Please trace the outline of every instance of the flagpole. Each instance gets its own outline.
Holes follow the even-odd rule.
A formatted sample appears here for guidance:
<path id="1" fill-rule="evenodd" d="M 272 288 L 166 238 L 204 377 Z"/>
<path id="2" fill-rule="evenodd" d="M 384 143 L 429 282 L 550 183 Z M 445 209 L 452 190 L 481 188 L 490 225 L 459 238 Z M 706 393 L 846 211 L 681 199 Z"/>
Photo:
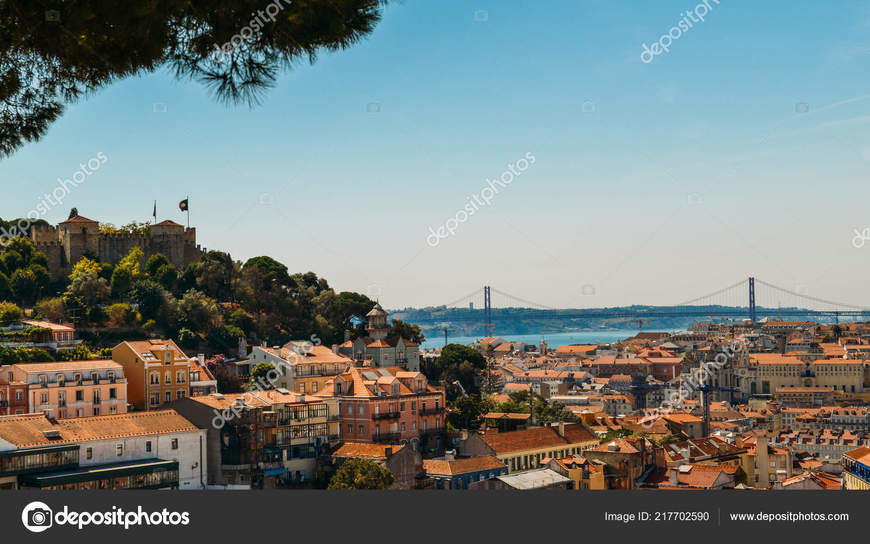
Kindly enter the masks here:
<path id="1" fill-rule="evenodd" d="M 190 227 L 190 223 L 189 202 L 189 195 L 187 195 L 187 210 L 186 208 L 187 216 L 187 225 L 188 231 Z"/>

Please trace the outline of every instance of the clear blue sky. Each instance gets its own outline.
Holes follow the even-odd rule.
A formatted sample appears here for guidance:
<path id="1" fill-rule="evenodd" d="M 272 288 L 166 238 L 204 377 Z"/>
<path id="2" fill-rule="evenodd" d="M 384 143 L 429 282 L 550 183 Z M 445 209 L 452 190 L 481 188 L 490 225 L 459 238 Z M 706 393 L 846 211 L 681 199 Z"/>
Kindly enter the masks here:
<path id="1" fill-rule="evenodd" d="M 238 260 L 269 253 L 295 271 L 316 271 L 338 289 L 368 292 L 390 307 L 446 303 L 484 284 L 552 306 L 583 307 L 638 303 L 674 303 L 729 285 L 749 275 L 818 296 L 870 305 L 867 269 L 870 244 L 859 250 L 851 246 L 852 230 L 869 226 L 870 108 L 870 6 L 867 1 L 722 1 L 651 63 L 640 62 L 641 44 L 659 40 L 697 1 L 393 1 L 373 34 L 357 46 L 285 72 L 260 108 L 228 107 L 212 100 L 204 86 L 157 73 L 119 82 L 72 106 L 43 140 L 0 162 L 3 191 L 0 218 L 23 215 L 83 162 L 103 151 L 109 160 L 45 219 L 62 221 L 73 205 L 86 217 L 117 224 L 148 219 L 156 198 L 159 218 L 185 222 L 176 202 L 190 194 L 191 218 L 204 247 L 228 251 Z M 537 162 L 434 248 L 427 246 L 426 237 L 511 164 L 530 151 Z M 594 285 L 595 295 L 583 295 L 583 285 Z"/>

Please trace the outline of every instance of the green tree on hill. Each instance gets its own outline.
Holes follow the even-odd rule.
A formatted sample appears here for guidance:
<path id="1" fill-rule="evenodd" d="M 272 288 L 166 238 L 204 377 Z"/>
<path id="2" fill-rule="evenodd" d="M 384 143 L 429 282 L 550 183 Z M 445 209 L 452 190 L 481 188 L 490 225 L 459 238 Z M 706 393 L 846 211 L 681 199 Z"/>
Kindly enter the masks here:
<path id="1" fill-rule="evenodd" d="M 374 461 L 367 459 L 354 458 L 344 462 L 331 479 L 328 489 L 337 490 L 373 490 L 384 489 L 392 485 L 394 481 L 394 475 L 384 467 Z"/>

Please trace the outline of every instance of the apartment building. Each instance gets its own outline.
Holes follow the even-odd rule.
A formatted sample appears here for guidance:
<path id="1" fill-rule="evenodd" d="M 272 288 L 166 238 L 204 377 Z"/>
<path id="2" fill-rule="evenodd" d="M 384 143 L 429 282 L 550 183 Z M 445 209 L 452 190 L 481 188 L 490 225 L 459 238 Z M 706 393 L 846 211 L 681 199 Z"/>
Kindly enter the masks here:
<path id="1" fill-rule="evenodd" d="M 47 490 L 136 489 L 204 489 L 204 473 L 208 454 L 204 447 L 205 433 L 172 409 L 61 420 L 52 420 L 44 413 L 0 417 L 0 489 L 17 489 L 30 488 Z"/>
<path id="2" fill-rule="evenodd" d="M 337 401 L 298 394 L 282 388 L 277 390 L 253 391 L 247 393 L 221 394 L 183 398 L 174 402 L 173 408 L 207 432 L 207 446 L 210 462 L 207 473 L 207 481 L 209 486 L 269 488 L 313 480 L 317 456 L 324 452 L 330 443 L 339 441 L 339 430 Z"/>
<path id="3" fill-rule="evenodd" d="M 0 370 L 0 374 L 7 374 L 11 381 L 22 383 L 26 386 L 26 403 L 29 412 L 43 412 L 50 417 L 58 419 L 77 418 L 114 414 L 122 414 L 127 412 L 127 382 L 121 366 L 110 360 L 99 360 L 95 361 L 79 361 L 17 364 L 5 366 Z"/>
<path id="4" fill-rule="evenodd" d="M 127 388 L 128 400 L 138 410 L 157 410 L 161 405 L 189 396 L 190 371 L 191 361 L 172 340 L 162 340 L 152 339 L 141 341 L 126 341 L 114 347 L 112 351 L 112 360 L 122 366 L 124 375 L 127 379 Z"/>
<path id="5" fill-rule="evenodd" d="M 27 390 L 27 383 L 20 381 L 16 381 L 10 367 L 0 367 L 0 416 L 4 415 L 23 414 L 29 412 Z"/>
<path id="6" fill-rule="evenodd" d="M 302 394 L 315 394 L 324 388 L 327 381 L 344 372 L 354 363 L 351 359 L 335 352 L 325 346 L 315 345 L 306 341 L 292 341 L 279 348 L 254 347 L 247 361 L 251 370 L 259 363 L 268 363 L 273 365 L 277 372 L 277 379 L 269 387 L 283 388 Z"/>
<path id="7" fill-rule="evenodd" d="M 354 441 L 410 445 L 414 451 L 440 451 L 445 445 L 445 392 L 428 384 L 426 376 L 419 372 L 406 371 L 398 367 L 374 368 L 353 368 L 329 380 L 324 389 L 315 394 L 320 397 L 338 399 L 340 409 L 341 435 L 343 439 Z"/>

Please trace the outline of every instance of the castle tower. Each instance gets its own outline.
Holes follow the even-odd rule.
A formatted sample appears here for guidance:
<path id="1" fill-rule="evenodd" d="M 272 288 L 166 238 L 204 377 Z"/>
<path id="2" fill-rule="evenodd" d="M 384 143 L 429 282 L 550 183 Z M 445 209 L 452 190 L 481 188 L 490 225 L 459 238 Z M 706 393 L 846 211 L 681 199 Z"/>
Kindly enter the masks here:
<path id="1" fill-rule="evenodd" d="M 88 252 L 99 256 L 99 222 L 80 216 L 76 215 L 58 225 L 58 234 L 59 240 L 63 246 L 63 255 L 66 260 L 67 266 L 72 267 Z"/>
<path id="2" fill-rule="evenodd" d="M 377 303 L 370 312 L 366 314 L 367 321 L 366 326 L 366 330 L 371 338 L 376 340 L 386 338 L 389 331 L 389 327 L 387 323 L 387 319 L 388 313 Z"/>

